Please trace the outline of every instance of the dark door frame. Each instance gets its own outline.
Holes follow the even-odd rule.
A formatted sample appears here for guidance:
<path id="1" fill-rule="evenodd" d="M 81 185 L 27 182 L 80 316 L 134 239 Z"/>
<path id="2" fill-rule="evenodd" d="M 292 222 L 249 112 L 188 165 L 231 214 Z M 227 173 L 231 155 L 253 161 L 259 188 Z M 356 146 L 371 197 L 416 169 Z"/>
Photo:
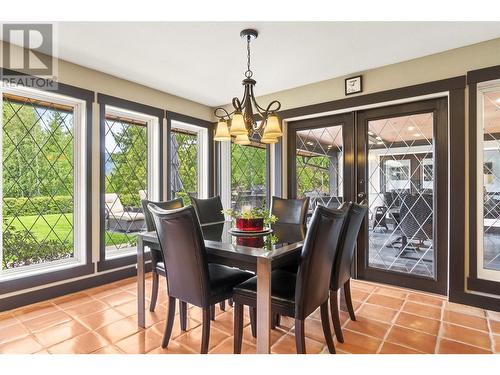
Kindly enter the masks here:
<path id="1" fill-rule="evenodd" d="M 358 111 L 356 124 L 357 154 L 357 192 L 367 192 L 369 175 L 367 159 L 368 153 L 368 140 L 367 136 L 368 122 L 373 120 L 398 117 L 408 115 L 433 112 L 433 128 L 435 171 L 433 200 L 434 204 L 434 247 L 435 277 L 432 279 L 425 277 L 380 269 L 368 266 L 368 229 L 369 225 L 368 212 L 362 227 L 358 240 L 357 265 L 357 274 L 358 278 L 422 290 L 442 294 L 447 294 L 448 288 L 447 277 L 448 261 L 448 128 L 447 97 L 413 102 Z"/>
<path id="2" fill-rule="evenodd" d="M 354 183 L 355 179 L 354 156 L 355 147 L 354 134 L 354 117 L 353 112 L 349 112 L 336 115 L 332 115 L 291 122 L 288 123 L 287 140 L 288 190 L 288 198 L 296 198 L 297 194 L 296 177 L 296 159 L 295 161 L 297 143 L 296 140 L 296 134 L 298 130 L 313 129 L 342 125 L 343 151 L 344 164 L 343 177 L 343 193 L 344 201 L 350 201 L 354 200 Z"/>

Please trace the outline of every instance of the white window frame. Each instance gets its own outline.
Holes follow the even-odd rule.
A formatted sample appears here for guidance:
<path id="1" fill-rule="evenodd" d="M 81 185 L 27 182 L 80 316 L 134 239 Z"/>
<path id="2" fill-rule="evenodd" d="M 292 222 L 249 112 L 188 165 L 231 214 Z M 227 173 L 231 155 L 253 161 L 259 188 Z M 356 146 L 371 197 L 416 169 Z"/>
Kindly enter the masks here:
<path id="1" fill-rule="evenodd" d="M 197 135 L 197 174 L 198 198 L 208 198 L 209 186 L 209 162 L 208 139 L 208 129 L 203 127 L 198 126 L 175 120 L 172 120 L 170 130 L 172 132 L 176 129 L 188 131 Z M 168 173 L 170 173 L 171 167 L 171 160 L 168 160 Z M 171 186 L 167 186 L 170 192 Z M 171 142 L 169 138 L 167 142 Z"/>
<path id="2" fill-rule="evenodd" d="M 67 106 L 73 107 L 73 137 L 74 159 L 73 168 L 74 172 L 73 179 L 74 208 L 73 213 L 73 242 L 74 254 L 72 258 L 37 264 L 6 270 L 0 269 L 0 282 L 32 276 L 79 266 L 85 264 L 92 259 L 87 259 L 87 243 L 86 232 L 87 212 L 86 208 L 87 202 L 87 176 L 86 172 L 88 167 L 86 163 L 87 141 L 86 101 L 59 94 L 20 86 L 0 86 L 1 101 L 3 114 L 3 97 L 4 93 Z M 0 194 L 2 198 L 0 205 L 0 221 L 3 223 L 3 188 L 3 178 L 0 178 Z M 3 155 L 3 117 L 2 115 L 0 137 L 0 155 Z M 0 265 L 3 255 L 3 230 L 0 234 Z"/>
<path id="3" fill-rule="evenodd" d="M 483 154 L 485 149 L 483 145 L 484 139 L 484 94 L 494 91 L 500 91 L 500 80 L 494 80 L 483 82 L 477 85 L 477 93 L 476 97 L 477 111 L 477 123 L 476 130 L 477 134 L 476 155 L 477 161 L 476 170 L 477 210 L 477 243 L 476 241 L 477 249 L 477 278 L 495 281 L 500 281 L 500 271 L 493 270 L 484 268 L 484 197 L 483 193 L 484 175 L 483 163 L 484 161 Z"/>
<path id="4" fill-rule="evenodd" d="M 159 190 L 160 182 L 160 160 L 159 156 L 160 146 L 160 126 L 158 117 L 156 116 L 128 110 L 123 108 L 105 105 L 105 116 L 108 115 L 130 119 L 146 123 L 147 131 L 147 148 L 148 166 L 147 189 L 148 199 L 153 200 L 160 200 Z M 127 248 L 115 249 L 104 249 L 105 260 L 109 260 L 116 259 L 132 255 L 136 253 L 136 246 Z"/>

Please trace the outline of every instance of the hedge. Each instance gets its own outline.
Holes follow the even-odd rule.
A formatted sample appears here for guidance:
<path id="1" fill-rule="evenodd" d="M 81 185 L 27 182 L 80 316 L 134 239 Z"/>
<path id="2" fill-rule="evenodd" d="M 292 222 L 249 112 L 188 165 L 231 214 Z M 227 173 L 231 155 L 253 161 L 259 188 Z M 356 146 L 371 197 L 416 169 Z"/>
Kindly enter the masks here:
<path id="1" fill-rule="evenodd" d="M 55 196 L 53 197 L 43 196 L 28 198 L 24 197 L 16 198 L 3 198 L 3 216 L 22 216 L 44 214 L 50 214 L 69 213 L 73 212 L 73 198 L 70 196 Z"/>
<path id="2" fill-rule="evenodd" d="M 48 214 L 73 213 L 73 198 L 70 196 L 55 196 L 53 197 L 43 196 L 28 198 L 24 197 L 14 198 L 3 198 L 3 217 L 36 215 L 40 214 L 44 215 Z M 141 207 L 141 202 L 139 194 L 119 194 L 120 201 L 124 207 Z"/>

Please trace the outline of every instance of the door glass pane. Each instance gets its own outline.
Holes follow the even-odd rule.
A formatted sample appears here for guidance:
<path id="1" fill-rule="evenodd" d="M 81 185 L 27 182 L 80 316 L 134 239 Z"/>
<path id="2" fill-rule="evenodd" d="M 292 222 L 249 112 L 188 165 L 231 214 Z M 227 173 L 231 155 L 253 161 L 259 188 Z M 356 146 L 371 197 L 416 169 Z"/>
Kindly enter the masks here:
<path id="1" fill-rule="evenodd" d="M 171 137 L 171 191 L 174 198 L 182 197 L 185 206 L 190 204 L 190 196 L 194 197 L 198 197 L 198 137 L 197 133 L 182 129 L 172 128 Z"/>
<path id="2" fill-rule="evenodd" d="M 500 271 L 500 84 L 492 85 L 487 85 L 483 92 L 482 97 L 483 108 L 478 110 L 480 118 L 478 122 L 483 137 L 478 137 L 478 141 L 483 144 L 477 147 L 482 152 L 483 166 L 482 170 L 483 172 L 482 181 L 480 181 L 483 198 L 483 250 L 482 269 Z"/>
<path id="3" fill-rule="evenodd" d="M 310 210 L 313 211 L 317 204 L 324 205 L 331 208 L 337 208 L 343 201 L 343 148 L 342 125 L 321 128 L 298 130 L 296 134 L 296 168 L 297 198 L 310 197 Z"/>
<path id="4" fill-rule="evenodd" d="M 235 144 L 233 139 L 231 145 L 231 208 L 234 210 L 241 210 L 243 206 L 249 206 L 252 208 L 265 206 L 266 202 L 266 157 L 267 153 L 266 149 L 266 145 L 260 142 L 260 134 L 254 133 L 250 138 L 252 144 L 246 145 L 241 145 Z"/>
<path id="5" fill-rule="evenodd" d="M 75 258 L 74 240 L 74 188 L 75 183 L 74 158 L 74 127 L 73 108 L 45 101 L 39 101 L 28 97 L 12 96 L 5 94 L 3 98 L 2 171 L 3 194 L 2 201 L 2 265 L 1 270 L 15 269 L 47 263 L 67 261 Z"/>
<path id="6" fill-rule="evenodd" d="M 105 128 L 105 182 L 105 240 L 106 258 L 124 256 L 135 250 L 137 234 L 146 227 L 140 199 L 148 199 L 148 148 L 147 123 L 111 115 L 106 115 Z"/>
<path id="7" fill-rule="evenodd" d="M 433 136 L 433 113 L 426 113 L 406 116 L 368 121 L 368 160 L 369 192 L 368 196 L 370 213 L 369 238 L 369 266 L 376 268 L 409 274 L 430 277 L 435 276 L 434 245 L 434 210 L 433 195 L 434 175 L 433 152 L 434 147 Z"/>

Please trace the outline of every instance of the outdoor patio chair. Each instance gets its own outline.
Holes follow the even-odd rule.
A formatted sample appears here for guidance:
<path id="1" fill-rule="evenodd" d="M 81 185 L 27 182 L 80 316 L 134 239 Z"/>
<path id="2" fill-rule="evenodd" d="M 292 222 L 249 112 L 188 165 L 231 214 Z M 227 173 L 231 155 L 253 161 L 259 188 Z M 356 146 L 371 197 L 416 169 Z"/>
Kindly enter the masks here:
<path id="1" fill-rule="evenodd" d="M 108 229 L 112 231 L 122 232 L 126 232 L 126 233 L 139 231 L 143 229 L 145 221 L 145 215 L 141 212 L 137 211 L 126 210 L 120 200 L 116 193 L 105 194 L 105 205 L 108 222 Z"/>

